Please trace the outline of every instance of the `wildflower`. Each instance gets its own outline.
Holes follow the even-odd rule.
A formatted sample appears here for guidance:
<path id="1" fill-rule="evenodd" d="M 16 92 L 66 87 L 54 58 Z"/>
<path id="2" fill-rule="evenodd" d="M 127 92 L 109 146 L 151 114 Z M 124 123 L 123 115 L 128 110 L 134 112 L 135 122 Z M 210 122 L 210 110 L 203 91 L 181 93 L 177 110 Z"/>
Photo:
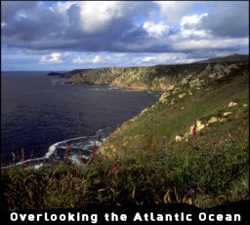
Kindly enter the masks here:
<path id="1" fill-rule="evenodd" d="M 194 135 L 195 135 L 197 130 L 197 127 L 196 122 L 192 129 L 191 134 Z"/>
<path id="2" fill-rule="evenodd" d="M 114 162 L 112 169 L 113 169 L 113 173 L 114 172 L 119 170 L 119 166 L 117 162 L 117 159 L 115 159 L 115 164 Z"/>
<path id="3" fill-rule="evenodd" d="M 232 139 L 232 135 L 233 134 L 229 133 L 228 132 L 227 137 L 225 140 L 226 141 L 230 141 Z"/>
<path id="4" fill-rule="evenodd" d="M 113 166 L 113 170 L 114 172 L 119 170 L 119 167 L 117 163 L 114 163 Z"/>
<path id="5" fill-rule="evenodd" d="M 193 196 L 195 192 L 196 191 L 192 188 L 190 188 L 187 193 L 187 195 Z"/>

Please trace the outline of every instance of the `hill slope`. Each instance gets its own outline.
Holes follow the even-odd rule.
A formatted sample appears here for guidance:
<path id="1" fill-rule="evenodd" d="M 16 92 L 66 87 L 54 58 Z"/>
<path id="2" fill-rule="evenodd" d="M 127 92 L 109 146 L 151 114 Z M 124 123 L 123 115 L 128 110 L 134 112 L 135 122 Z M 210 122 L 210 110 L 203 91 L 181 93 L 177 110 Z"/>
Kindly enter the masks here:
<path id="1" fill-rule="evenodd" d="M 101 148 L 100 153 L 111 160 L 120 159 L 125 171 L 129 168 L 138 171 L 138 180 L 137 184 L 139 198 L 142 202 L 143 188 L 151 183 L 152 190 L 156 191 L 154 201 L 164 203 L 164 196 L 168 191 L 169 202 L 187 202 L 187 194 L 191 187 L 195 192 L 195 196 L 189 197 L 197 206 L 206 207 L 244 199 L 248 199 L 249 151 L 248 141 L 249 129 L 249 77 L 247 64 L 239 69 L 231 65 L 221 71 L 219 76 L 204 71 L 196 76 L 188 76 L 172 89 L 165 92 L 157 103 L 150 108 L 143 110 L 141 114 L 124 123 L 119 129 L 111 135 Z M 196 120 L 197 125 L 195 134 L 191 135 Z M 139 172 L 140 168 L 146 172 Z M 149 172 L 154 174 L 155 178 Z"/>

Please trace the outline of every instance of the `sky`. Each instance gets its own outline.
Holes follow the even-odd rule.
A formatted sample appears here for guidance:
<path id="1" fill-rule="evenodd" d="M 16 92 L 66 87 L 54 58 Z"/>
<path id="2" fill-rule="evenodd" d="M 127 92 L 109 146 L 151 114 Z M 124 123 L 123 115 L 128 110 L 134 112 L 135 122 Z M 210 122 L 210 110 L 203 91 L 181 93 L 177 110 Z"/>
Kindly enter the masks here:
<path id="1" fill-rule="evenodd" d="M 106 67 L 150 66 L 160 64 L 171 64 L 190 63 L 210 58 L 234 54 L 249 54 L 249 1 L 1 1 L 1 65 L 3 71 L 41 70 L 46 71 L 67 71 L 75 69 Z"/>

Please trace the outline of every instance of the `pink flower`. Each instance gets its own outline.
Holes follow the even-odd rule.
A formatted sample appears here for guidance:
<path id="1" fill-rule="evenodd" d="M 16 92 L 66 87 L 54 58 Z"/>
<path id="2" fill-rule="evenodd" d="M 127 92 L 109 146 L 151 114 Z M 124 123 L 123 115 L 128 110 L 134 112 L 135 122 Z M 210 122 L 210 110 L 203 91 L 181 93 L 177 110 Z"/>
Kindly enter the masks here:
<path id="1" fill-rule="evenodd" d="M 195 124 L 192 129 L 191 134 L 194 135 L 196 134 L 197 129 L 197 125 Z"/>
<path id="2" fill-rule="evenodd" d="M 119 167 L 117 163 L 114 163 L 113 166 L 113 170 L 114 172 L 119 170 Z"/>
<path id="3" fill-rule="evenodd" d="M 117 162 L 117 159 L 115 159 L 115 162 L 112 167 L 113 171 L 114 172 L 119 170 L 119 166 Z"/>

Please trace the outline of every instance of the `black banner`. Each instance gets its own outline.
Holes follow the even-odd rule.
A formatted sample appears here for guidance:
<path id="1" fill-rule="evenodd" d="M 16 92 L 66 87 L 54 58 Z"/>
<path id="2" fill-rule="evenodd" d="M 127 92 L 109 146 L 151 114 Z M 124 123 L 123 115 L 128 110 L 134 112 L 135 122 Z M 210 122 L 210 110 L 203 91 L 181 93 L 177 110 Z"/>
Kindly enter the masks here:
<path id="1" fill-rule="evenodd" d="M 149 224 L 153 223 L 162 224 L 235 224 L 249 224 L 250 210 L 250 201 L 241 201 L 243 202 L 232 203 L 214 208 L 202 209 L 186 204 L 149 205 L 145 206 L 104 206 L 100 207 L 95 206 L 76 209 L 45 210 L 25 211 L 1 211 L 1 223 L 6 224 L 71 224 L 77 223 L 80 224 L 126 224 L 130 223 L 135 224 Z"/>

